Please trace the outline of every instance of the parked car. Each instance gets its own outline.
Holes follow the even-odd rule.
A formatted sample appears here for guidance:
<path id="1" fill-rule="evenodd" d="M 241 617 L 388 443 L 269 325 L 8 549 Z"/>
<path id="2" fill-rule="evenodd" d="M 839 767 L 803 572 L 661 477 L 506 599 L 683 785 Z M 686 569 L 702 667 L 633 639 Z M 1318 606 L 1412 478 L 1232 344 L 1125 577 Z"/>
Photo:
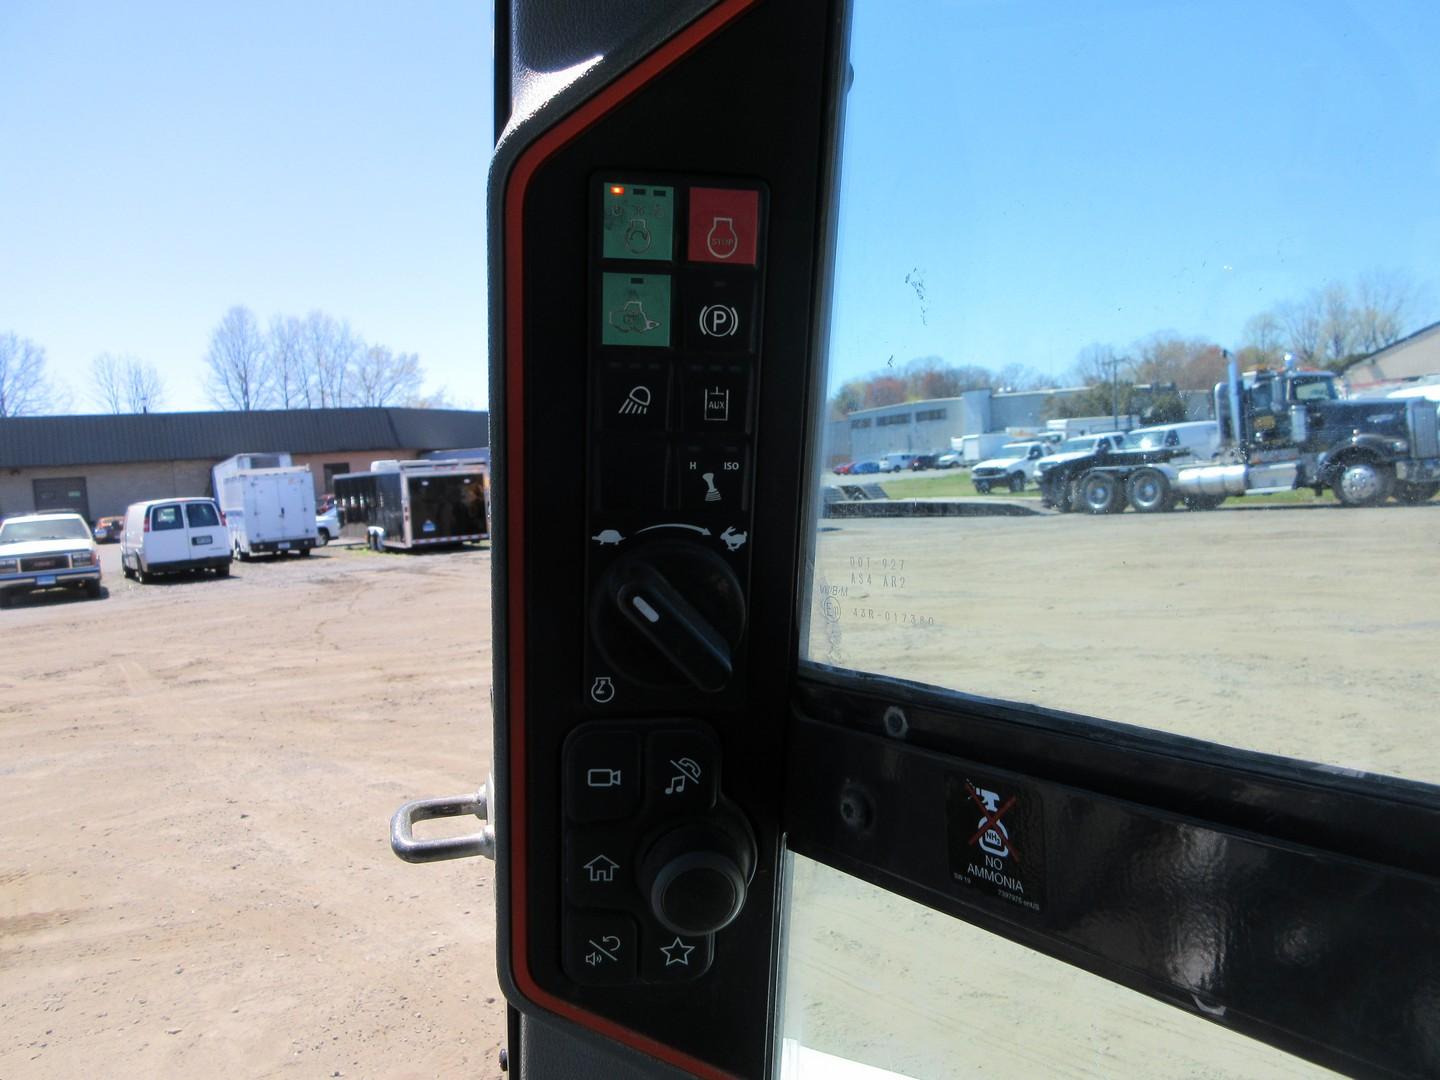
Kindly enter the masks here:
<path id="1" fill-rule="evenodd" d="M 332 499 L 331 504 L 323 511 L 317 511 L 316 522 L 318 541 L 321 547 L 340 537 L 340 523 L 339 512 Z"/>
<path id="2" fill-rule="evenodd" d="M 872 460 L 866 460 L 853 463 L 848 474 L 851 475 L 874 474 L 882 471 L 880 462 Z"/>
<path id="3" fill-rule="evenodd" d="M 909 452 L 892 452 L 883 456 L 878 463 L 880 472 L 898 472 L 908 467 L 917 455 Z"/>
<path id="4" fill-rule="evenodd" d="M 916 455 L 909 466 L 912 471 L 921 471 L 936 468 L 940 453 L 932 452 Z"/>
<path id="5" fill-rule="evenodd" d="M 998 456 L 976 463 L 971 470 L 971 476 L 976 492 L 987 495 L 993 488 L 1002 486 L 1013 492 L 1023 492 L 1027 483 L 1035 478 L 1037 462 L 1048 453 L 1048 444 L 1042 441 L 1026 441 L 1004 444 Z"/>
<path id="6" fill-rule="evenodd" d="M 133 503 L 127 510 L 120 551 L 122 571 L 127 578 L 137 578 L 142 584 L 150 582 L 157 575 L 199 570 L 213 570 L 218 577 L 228 577 L 231 568 L 232 552 L 229 535 L 217 504 L 210 498 L 186 497 Z"/>
<path id="7" fill-rule="evenodd" d="M 958 451 L 953 450 L 941 454 L 937 456 L 935 467 L 938 469 L 947 469 L 959 467 L 962 463 L 962 454 Z"/>
<path id="8" fill-rule="evenodd" d="M 1073 437 L 1065 440 L 1057 446 L 1051 448 L 1036 464 L 1035 480 L 1042 490 L 1042 500 L 1048 502 L 1044 480 L 1045 475 L 1054 468 L 1093 454 L 1102 449 L 1108 452 L 1122 450 L 1128 446 L 1126 433 L 1108 432 Z"/>
<path id="9" fill-rule="evenodd" d="M 81 589 L 93 600 L 102 596 L 101 570 L 91 528 L 80 514 L 71 511 L 10 516 L 0 523 L 0 607 L 7 606 L 15 595 L 55 588 Z"/>
<path id="10" fill-rule="evenodd" d="M 109 516 L 98 519 L 93 530 L 93 537 L 96 542 L 118 542 L 123 531 L 124 518 L 117 516 Z"/>
<path id="11" fill-rule="evenodd" d="M 835 465 L 831 471 L 836 475 L 846 475 L 853 469 L 854 462 L 846 462 Z"/>

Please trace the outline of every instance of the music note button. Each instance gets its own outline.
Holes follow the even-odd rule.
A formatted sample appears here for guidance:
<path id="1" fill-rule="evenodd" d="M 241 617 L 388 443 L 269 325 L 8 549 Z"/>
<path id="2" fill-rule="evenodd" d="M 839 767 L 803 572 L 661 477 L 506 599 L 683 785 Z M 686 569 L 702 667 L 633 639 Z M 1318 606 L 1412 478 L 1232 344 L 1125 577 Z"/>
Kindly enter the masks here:
<path id="1" fill-rule="evenodd" d="M 652 799 L 666 809 L 690 811 L 707 809 L 714 805 L 718 784 L 719 748 L 707 733 L 697 730 L 668 730 L 650 735 L 646 745 L 646 770 L 647 798 Z"/>

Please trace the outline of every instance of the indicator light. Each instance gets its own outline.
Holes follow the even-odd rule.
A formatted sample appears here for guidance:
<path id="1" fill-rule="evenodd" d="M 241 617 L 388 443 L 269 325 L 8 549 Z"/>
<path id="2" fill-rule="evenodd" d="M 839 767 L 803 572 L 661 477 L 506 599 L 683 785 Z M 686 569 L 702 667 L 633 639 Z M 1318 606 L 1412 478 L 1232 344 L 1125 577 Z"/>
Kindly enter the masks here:
<path id="1" fill-rule="evenodd" d="M 617 185 L 612 185 L 609 190 L 612 195 L 618 196 L 623 195 L 625 190 L 623 186 Z"/>

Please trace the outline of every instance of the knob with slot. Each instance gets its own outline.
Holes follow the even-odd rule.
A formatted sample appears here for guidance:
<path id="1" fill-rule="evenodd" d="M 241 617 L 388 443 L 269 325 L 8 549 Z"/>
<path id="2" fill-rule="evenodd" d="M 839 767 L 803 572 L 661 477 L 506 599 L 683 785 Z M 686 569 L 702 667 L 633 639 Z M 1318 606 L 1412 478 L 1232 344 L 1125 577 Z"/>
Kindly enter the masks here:
<path id="1" fill-rule="evenodd" d="M 615 670 L 643 685 L 655 688 L 691 687 L 706 693 L 717 693 L 729 683 L 745 624 L 745 605 L 741 585 L 733 570 L 720 556 L 695 544 L 670 541 L 645 546 L 616 560 L 600 578 L 591 606 L 591 628 L 596 648 Z"/>

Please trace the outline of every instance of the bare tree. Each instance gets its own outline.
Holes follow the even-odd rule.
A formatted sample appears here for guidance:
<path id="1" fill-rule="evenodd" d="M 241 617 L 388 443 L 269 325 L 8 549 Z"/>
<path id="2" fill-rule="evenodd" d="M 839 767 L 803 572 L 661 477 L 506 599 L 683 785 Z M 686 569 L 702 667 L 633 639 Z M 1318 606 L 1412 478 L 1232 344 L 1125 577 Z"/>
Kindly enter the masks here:
<path id="1" fill-rule="evenodd" d="M 1320 359 L 1324 330 L 1324 307 L 1322 295 L 1317 291 L 1312 291 L 1304 300 L 1280 304 L 1275 311 L 1276 316 L 1284 328 L 1288 349 L 1299 362 L 1312 365 Z"/>
<path id="2" fill-rule="evenodd" d="M 1321 306 L 1323 314 L 1321 328 L 1321 349 L 1323 358 L 1332 365 L 1346 359 L 1354 352 L 1355 330 L 1355 320 L 1349 298 L 1349 292 L 1343 284 L 1336 282 L 1326 286 L 1321 295 Z"/>
<path id="3" fill-rule="evenodd" d="M 348 322 L 339 321 L 321 311 L 311 311 L 302 324 L 301 338 L 306 404 L 310 407 L 340 407 L 350 403 L 347 388 L 358 353 L 363 349 L 363 343 L 352 331 Z"/>
<path id="4" fill-rule="evenodd" d="M 210 347 L 206 357 L 207 372 L 205 386 L 209 400 L 219 408 L 249 411 L 266 407 L 272 400 L 264 336 L 254 315 L 248 308 L 237 306 L 230 309 L 212 333 Z"/>
<path id="5" fill-rule="evenodd" d="M 92 400 L 111 413 L 147 413 L 163 405 L 165 395 L 164 382 L 154 365 L 144 363 L 134 356 L 120 357 L 108 353 L 97 356 L 92 363 Z"/>
<path id="6" fill-rule="evenodd" d="M 1278 361 L 1284 349 L 1284 326 L 1274 311 L 1267 311 L 1256 315 L 1247 320 L 1243 333 L 1242 350 L 1253 350 L 1253 355 L 1259 358 L 1262 363 Z"/>
<path id="7" fill-rule="evenodd" d="M 390 406 L 418 397 L 423 384 L 423 372 L 419 364 L 418 353 L 395 353 L 383 346 L 371 346 L 363 352 L 355 366 L 351 383 L 350 403 L 362 406 Z"/>
<path id="8" fill-rule="evenodd" d="M 306 369 L 304 351 L 304 330 L 301 320 L 293 316 L 276 315 L 270 320 L 267 347 L 268 380 L 278 407 L 286 409 L 298 408 L 308 404 Z"/>
<path id="9" fill-rule="evenodd" d="M 1354 345 L 1362 353 L 1372 353 L 1402 338 L 1416 295 L 1416 288 L 1402 275 L 1395 272 L 1376 271 L 1361 277 L 1357 286 L 1354 313 Z"/>
<path id="10" fill-rule="evenodd" d="M 62 395 L 47 375 L 45 349 L 30 340 L 11 333 L 0 334 L 0 418 L 39 414 L 59 407 Z"/>

